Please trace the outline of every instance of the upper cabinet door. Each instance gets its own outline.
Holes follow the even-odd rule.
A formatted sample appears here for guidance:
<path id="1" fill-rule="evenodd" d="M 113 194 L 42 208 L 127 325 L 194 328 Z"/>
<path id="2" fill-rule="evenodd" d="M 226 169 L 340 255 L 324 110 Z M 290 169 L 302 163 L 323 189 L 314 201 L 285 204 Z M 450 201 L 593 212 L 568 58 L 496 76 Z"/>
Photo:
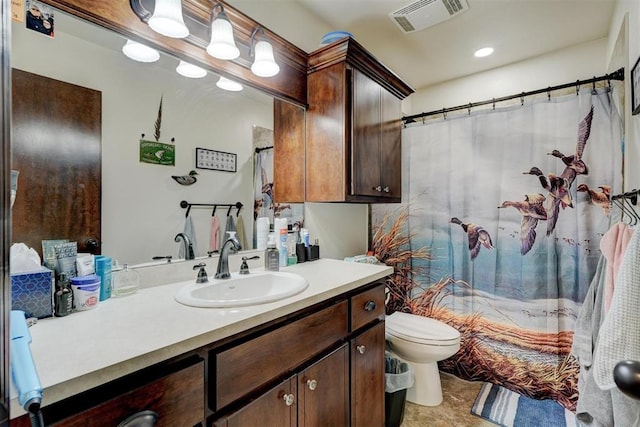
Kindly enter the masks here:
<path id="1" fill-rule="evenodd" d="M 396 199 L 400 199 L 402 190 L 402 173 L 396 173 L 402 170 L 402 166 L 401 161 L 402 155 L 401 132 L 402 134 L 401 104 L 400 100 L 386 90 L 381 88 L 380 94 L 381 98 L 380 143 L 380 185 L 382 188 L 381 196 Z"/>

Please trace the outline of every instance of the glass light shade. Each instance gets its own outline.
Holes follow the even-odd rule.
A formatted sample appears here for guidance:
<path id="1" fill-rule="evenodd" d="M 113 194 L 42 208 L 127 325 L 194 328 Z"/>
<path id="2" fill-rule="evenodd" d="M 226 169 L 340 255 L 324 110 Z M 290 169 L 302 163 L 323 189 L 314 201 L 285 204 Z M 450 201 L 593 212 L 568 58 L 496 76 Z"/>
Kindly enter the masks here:
<path id="1" fill-rule="evenodd" d="M 270 77 L 278 74 L 280 68 L 279 67 L 274 58 L 272 45 L 268 41 L 261 40 L 256 43 L 255 48 L 255 59 L 251 67 L 251 71 L 256 75 L 260 77 Z"/>
<path id="2" fill-rule="evenodd" d="M 154 13 L 148 21 L 148 25 L 155 31 L 160 34 L 170 37 L 177 38 L 183 38 L 189 35 L 189 31 L 184 22 L 182 12 L 182 7 L 181 0 L 156 0 L 155 3 Z"/>
<path id="3" fill-rule="evenodd" d="M 128 40 L 122 49 L 123 53 L 129 58 L 141 62 L 153 62 L 157 61 L 160 57 L 159 52 L 149 47 L 134 41 Z"/>
<path id="4" fill-rule="evenodd" d="M 211 39 L 209 44 L 206 49 L 209 55 L 219 59 L 230 60 L 237 58 L 240 54 L 239 50 L 236 46 L 234 39 L 232 26 L 226 18 L 226 14 L 220 13 L 217 18 L 213 20 L 211 28 Z"/>
<path id="5" fill-rule="evenodd" d="M 241 84 L 222 76 L 221 76 L 217 83 L 216 82 L 216 86 L 224 90 L 231 91 L 239 91 L 243 90 L 243 86 Z"/>
<path id="6" fill-rule="evenodd" d="M 205 69 L 181 60 L 179 64 L 176 69 L 179 74 L 185 77 L 192 78 L 200 78 L 205 77 L 207 73 Z"/>

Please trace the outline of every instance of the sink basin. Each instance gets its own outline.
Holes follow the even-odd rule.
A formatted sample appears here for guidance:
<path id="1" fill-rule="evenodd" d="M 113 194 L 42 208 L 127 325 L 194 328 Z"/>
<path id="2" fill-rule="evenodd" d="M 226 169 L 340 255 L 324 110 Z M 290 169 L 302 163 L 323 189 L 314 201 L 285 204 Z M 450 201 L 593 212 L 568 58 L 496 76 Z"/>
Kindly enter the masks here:
<path id="1" fill-rule="evenodd" d="M 253 305 L 277 301 L 297 294 L 305 290 L 309 284 L 303 277 L 297 274 L 287 272 L 253 271 L 247 275 L 241 275 L 233 272 L 230 279 L 215 279 L 203 284 L 191 283 L 182 288 L 175 296 L 176 301 L 189 306 L 198 307 L 225 308 Z"/>

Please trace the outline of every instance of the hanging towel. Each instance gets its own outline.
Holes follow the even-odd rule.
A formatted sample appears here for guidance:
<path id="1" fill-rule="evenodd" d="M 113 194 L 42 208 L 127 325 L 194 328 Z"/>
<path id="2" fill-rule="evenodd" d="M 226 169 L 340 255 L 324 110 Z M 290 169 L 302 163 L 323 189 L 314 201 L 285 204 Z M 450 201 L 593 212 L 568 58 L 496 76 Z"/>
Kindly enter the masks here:
<path id="1" fill-rule="evenodd" d="M 190 216 L 187 216 L 184 227 L 184 233 L 189 239 L 192 245 L 194 256 L 198 257 L 198 248 L 196 239 L 196 235 L 192 219 Z M 179 254 L 179 258 L 186 258 L 184 249 L 184 245 L 180 245 Z"/>
<path id="2" fill-rule="evenodd" d="M 232 215 L 227 215 L 227 216 L 224 233 L 222 233 L 220 247 L 221 247 L 228 238 L 229 237 L 227 233 L 227 232 L 232 231 L 237 231 L 234 219 Z"/>
<path id="3" fill-rule="evenodd" d="M 593 362 L 594 376 L 597 385 L 604 390 L 616 387 L 613 377 L 613 370 L 616 364 L 623 360 L 640 360 L 640 318 L 637 313 L 640 306 L 640 263 L 637 262 L 640 256 L 640 233 L 634 233 L 626 249 L 617 277 L 609 312 L 605 314 L 604 320 L 601 326 Z"/>
<path id="4" fill-rule="evenodd" d="M 240 243 L 244 249 L 248 249 L 244 227 L 243 220 L 242 216 L 238 216 L 236 224 L 237 233 L 237 237 L 240 242 Z"/>
<path id="5" fill-rule="evenodd" d="M 211 227 L 210 234 L 209 251 L 215 251 L 219 250 L 220 234 L 220 222 L 217 216 L 213 215 L 211 219 Z"/>
<path id="6" fill-rule="evenodd" d="M 619 222 L 610 228 L 601 239 L 600 248 L 607 261 L 607 269 L 604 294 L 604 314 L 606 315 L 610 308 L 616 282 L 616 278 L 621 265 L 626 248 L 633 234 L 633 229 L 623 222 Z"/>

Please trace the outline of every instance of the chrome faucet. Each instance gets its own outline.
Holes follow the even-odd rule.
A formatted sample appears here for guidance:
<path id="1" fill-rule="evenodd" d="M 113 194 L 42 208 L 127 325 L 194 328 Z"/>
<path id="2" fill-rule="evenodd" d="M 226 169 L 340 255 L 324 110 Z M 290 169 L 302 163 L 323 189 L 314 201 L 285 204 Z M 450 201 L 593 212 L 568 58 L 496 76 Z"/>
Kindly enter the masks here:
<path id="1" fill-rule="evenodd" d="M 193 246 L 188 236 L 184 233 L 179 233 L 175 236 L 174 241 L 179 243 L 182 240 L 184 252 L 185 259 L 187 260 L 191 260 L 195 258 L 193 247 Z"/>
<path id="2" fill-rule="evenodd" d="M 215 275 L 215 279 L 226 279 L 230 278 L 229 268 L 228 261 L 229 252 L 232 246 L 235 251 L 238 251 L 242 249 L 242 247 L 234 232 L 230 232 L 230 236 L 228 238 L 223 244 L 221 248 L 218 262 L 217 271 Z"/>

